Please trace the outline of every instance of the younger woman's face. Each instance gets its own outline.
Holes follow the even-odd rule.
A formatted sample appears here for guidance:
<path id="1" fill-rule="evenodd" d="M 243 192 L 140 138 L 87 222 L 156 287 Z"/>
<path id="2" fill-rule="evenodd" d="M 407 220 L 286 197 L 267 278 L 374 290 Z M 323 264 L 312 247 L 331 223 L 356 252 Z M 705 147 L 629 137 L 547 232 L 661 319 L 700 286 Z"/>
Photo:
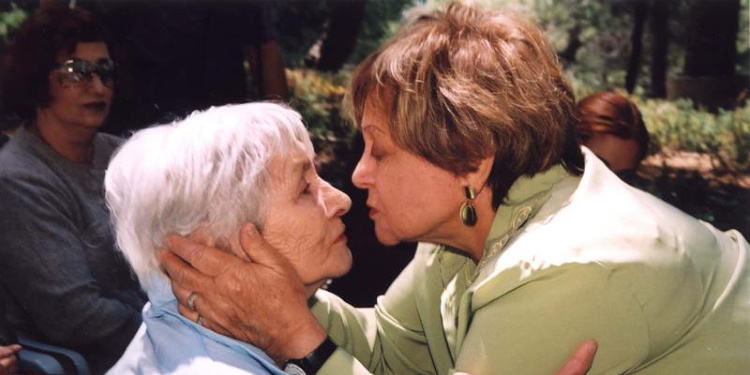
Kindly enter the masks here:
<path id="1" fill-rule="evenodd" d="M 386 115 L 368 100 L 365 106 L 362 121 L 362 129 L 365 145 L 364 151 L 351 179 L 357 187 L 368 191 L 367 205 L 370 210 L 369 215 L 375 224 L 375 230 L 379 241 L 387 245 L 393 245 L 402 241 L 416 241 L 443 242 L 462 226 L 459 215 L 459 209 L 464 200 L 463 183 L 457 176 L 396 145 L 390 134 Z"/>
<path id="2" fill-rule="evenodd" d="M 65 73 L 57 69 L 50 72 L 49 77 L 49 93 L 52 99 L 48 106 L 38 108 L 38 113 L 43 114 L 48 117 L 68 128 L 97 129 L 102 125 L 108 116 L 114 91 L 112 81 L 107 79 L 103 80 L 98 74 L 93 74 L 90 80 L 79 82 L 71 82 Z M 59 59 L 60 64 L 73 59 L 78 59 L 94 65 L 111 61 L 107 45 L 103 42 L 79 42 L 72 54 L 62 54 Z"/>
<path id="3" fill-rule="evenodd" d="M 351 201 L 348 196 L 319 177 L 314 167 L 312 156 L 300 151 L 296 151 L 282 157 L 275 158 L 270 165 L 271 171 L 270 194 L 266 205 L 267 213 L 262 233 L 267 242 L 278 250 L 292 264 L 311 295 L 329 279 L 342 276 L 350 270 L 352 261 L 351 255 L 344 232 L 345 226 L 340 218 L 351 208 Z"/>

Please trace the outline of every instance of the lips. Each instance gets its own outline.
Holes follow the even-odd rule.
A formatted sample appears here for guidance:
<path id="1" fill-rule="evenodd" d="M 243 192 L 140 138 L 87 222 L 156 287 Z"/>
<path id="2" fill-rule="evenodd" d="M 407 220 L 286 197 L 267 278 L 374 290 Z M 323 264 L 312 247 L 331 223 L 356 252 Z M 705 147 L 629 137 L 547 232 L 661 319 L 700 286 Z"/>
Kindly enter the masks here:
<path id="1" fill-rule="evenodd" d="M 336 236 L 334 241 L 332 242 L 334 243 L 338 243 L 342 241 L 346 242 L 347 239 L 345 235 L 345 226 L 342 225 L 340 232 L 338 232 L 338 236 Z"/>
<path id="2" fill-rule="evenodd" d="M 89 110 L 95 111 L 99 111 L 100 112 L 106 110 L 107 106 L 107 103 L 102 101 L 103 102 L 92 102 L 84 104 L 83 103 L 83 107 Z"/>
<path id="3" fill-rule="evenodd" d="M 372 218 L 380 212 L 375 208 L 372 205 L 368 204 L 369 212 L 369 217 Z"/>

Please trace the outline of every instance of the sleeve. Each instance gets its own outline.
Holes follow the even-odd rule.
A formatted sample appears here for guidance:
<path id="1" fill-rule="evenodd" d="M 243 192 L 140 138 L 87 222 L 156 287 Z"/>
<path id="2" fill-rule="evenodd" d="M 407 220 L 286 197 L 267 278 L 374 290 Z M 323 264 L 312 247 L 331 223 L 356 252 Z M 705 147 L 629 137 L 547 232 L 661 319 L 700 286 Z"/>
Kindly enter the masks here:
<path id="1" fill-rule="evenodd" d="M 140 311 L 119 301 L 106 293 L 93 277 L 87 258 L 85 244 L 74 224 L 70 202 L 74 199 L 38 178 L 14 177 L 0 180 L 0 200 L 4 203 L 0 217 L 0 258 L 4 260 L 1 280 L 6 290 L 40 331 L 58 344 L 75 347 L 102 344 L 106 347 L 126 347 L 141 322 Z"/>
<path id="2" fill-rule="evenodd" d="M 376 307 L 367 309 L 359 309 L 352 307 L 336 296 L 324 291 L 319 291 L 314 298 L 312 310 L 331 338 L 340 347 L 321 369 L 320 374 L 407 374 L 431 374 L 435 371 L 432 363 L 420 317 L 415 300 L 415 290 L 419 279 L 418 266 L 419 260 L 415 258 L 405 269 L 391 286 L 385 295 L 379 298 Z M 352 355 L 362 364 L 357 364 Z"/>
<path id="3" fill-rule="evenodd" d="M 529 281 L 510 289 L 492 283 L 502 281 L 495 279 L 483 288 L 506 288 L 508 292 L 483 302 L 480 290 L 476 302 L 483 306 L 476 310 L 458 357 L 455 369 L 473 374 L 553 374 L 562 367 L 583 341 L 594 338 L 600 344 L 590 374 L 622 374 L 637 367 L 647 359 L 649 348 L 649 332 L 641 305 L 631 292 L 629 282 L 612 270 L 595 263 L 587 264 L 566 265 L 541 272 Z"/>

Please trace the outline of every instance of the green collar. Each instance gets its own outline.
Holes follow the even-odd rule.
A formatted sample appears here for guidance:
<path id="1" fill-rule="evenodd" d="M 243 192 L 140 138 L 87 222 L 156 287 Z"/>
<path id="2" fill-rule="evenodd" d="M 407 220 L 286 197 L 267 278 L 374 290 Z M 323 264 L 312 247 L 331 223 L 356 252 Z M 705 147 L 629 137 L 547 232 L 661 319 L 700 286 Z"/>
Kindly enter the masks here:
<path id="1" fill-rule="evenodd" d="M 569 174 L 562 165 L 556 165 L 546 171 L 530 177 L 522 176 L 512 185 L 504 201 L 500 206 L 497 211 L 488 236 L 485 242 L 483 255 L 477 266 L 477 270 L 481 269 L 487 261 L 503 250 L 512 236 L 531 218 L 538 212 L 541 206 L 550 198 L 552 187 Z"/>

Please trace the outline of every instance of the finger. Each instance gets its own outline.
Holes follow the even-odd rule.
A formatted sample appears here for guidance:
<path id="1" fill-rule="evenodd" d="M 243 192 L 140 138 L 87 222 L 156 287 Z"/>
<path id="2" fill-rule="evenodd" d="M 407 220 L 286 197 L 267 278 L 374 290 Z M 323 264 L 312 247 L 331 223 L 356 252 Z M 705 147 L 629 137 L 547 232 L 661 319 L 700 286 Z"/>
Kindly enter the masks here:
<path id="1" fill-rule="evenodd" d="M 12 355 L 20 351 L 21 347 L 20 345 L 14 344 L 15 345 L 4 346 L 0 346 L 0 357 L 4 357 Z"/>
<path id="2" fill-rule="evenodd" d="M 199 305 L 196 298 L 195 307 L 196 305 L 196 310 L 192 310 L 187 307 L 183 305 L 178 305 L 178 310 L 181 315 L 187 319 L 197 323 L 198 317 L 203 317 L 203 326 L 209 329 L 226 336 L 231 337 L 231 334 L 224 328 L 222 324 L 216 322 L 216 316 L 213 314 L 207 313 L 208 315 L 203 315 L 198 311 Z"/>
<path id="3" fill-rule="evenodd" d="M 181 315 L 187 319 L 196 322 L 198 318 L 200 315 L 198 311 L 196 311 L 192 310 L 185 306 L 180 304 L 179 306 L 178 304 L 178 310 Z"/>
<path id="4" fill-rule="evenodd" d="M 564 367 L 555 374 L 557 375 L 584 375 L 591 368 L 598 345 L 595 340 L 588 340 L 582 344 L 568 361 Z"/>
<path id="5" fill-rule="evenodd" d="M 180 236 L 172 235 L 166 237 L 166 242 L 169 250 L 196 269 L 205 274 L 212 276 L 220 274 L 226 268 L 227 264 L 236 259 L 232 255 L 213 247 L 203 245 Z"/>
<path id="6" fill-rule="evenodd" d="M 167 273 L 172 283 L 174 289 L 176 283 L 180 288 L 189 290 L 190 291 L 202 290 L 205 285 L 209 285 L 211 282 L 211 277 L 205 275 L 190 266 L 170 251 L 159 251 L 158 253 L 161 264 Z M 180 299 L 183 301 L 186 299 Z"/>
<path id="7" fill-rule="evenodd" d="M 182 287 L 173 281 L 172 285 L 172 289 L 173 293 L 178 301 L 180 305 L 187 307 L 187 301 L 190 295 L 195 291 L 188 289 Z"/>
<path id="8" fill-rule="evenodd" d="M 246 223 L 242 228 L 240 238 L 240 244 L 243 251 L 253 262 L 274 268 L 279 265 L 284 264 L 286 261 L 277 250 L 267 243 L 257 230 L 254 225 L 250 223 Z"/>

